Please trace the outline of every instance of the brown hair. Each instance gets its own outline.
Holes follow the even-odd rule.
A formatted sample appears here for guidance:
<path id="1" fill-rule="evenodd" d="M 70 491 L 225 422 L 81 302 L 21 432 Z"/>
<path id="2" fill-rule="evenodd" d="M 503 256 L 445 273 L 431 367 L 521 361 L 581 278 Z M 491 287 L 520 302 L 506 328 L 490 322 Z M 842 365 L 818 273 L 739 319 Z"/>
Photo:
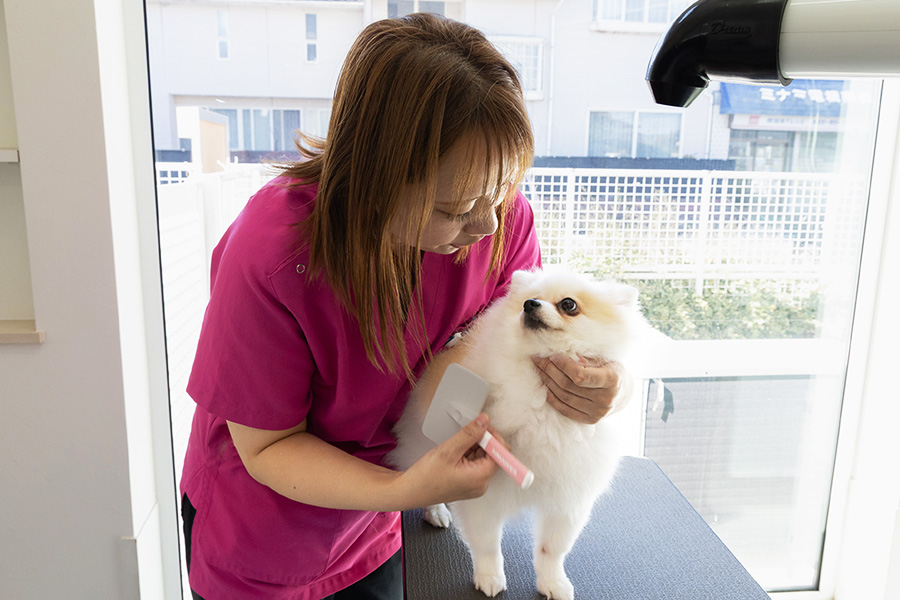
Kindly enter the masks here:
<path id="1" fill-rule="evenodd" d="M 300 149 L 306 160 L 286 166 L 284 173 L 305 183 L 319 183 L 315 209 L 301 225 L 309 248 L 311 273 L 322 275 L 349 312 L 358 320 L 369 360 L 380 368 L 404 372 L 411 380 L 404 339 L 406 320 L 414 304 L 418 318 L 414 330 L 425 353 L 429 353 L 420 296 L 414 292 L 420 279 L 420 249 L 401 242 L 388 231 L 396 221 L 418 241 L 433 210 L 438 162 L 455 144 L 468 144 L 473 154 L 454 182 L 454 200 L 462 206 L 461 190 L 479 179 L 486 196 L 496 204 L 498 228 L 493 237 L 491 272 L 498 268 L 503 252 L 505 218 L 518 186 L 533 158 L 533 136 L 516 71 L 478 30 L 459 22 L 428 14 L 413 14 L 402 18 L 376 21 L 365 28 L 350 49 L 337 84 L 327 138 L 319 141 L 302 135 Z M 410 195 L 410 185 L 422 192 Z"/>

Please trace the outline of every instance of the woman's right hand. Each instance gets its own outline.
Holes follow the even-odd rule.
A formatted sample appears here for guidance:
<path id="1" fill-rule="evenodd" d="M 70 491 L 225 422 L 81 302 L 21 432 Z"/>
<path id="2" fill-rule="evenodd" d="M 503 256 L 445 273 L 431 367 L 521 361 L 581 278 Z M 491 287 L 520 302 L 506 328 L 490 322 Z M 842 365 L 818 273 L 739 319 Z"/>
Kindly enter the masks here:
<path id="1" fill-rule="evenodd" d="M 419 508 L 435 504 L 479 497 L 483 495 L 498 468 L 496 464 L 478 445 L 485 432 L 489 431 L 503 444 L 502 438 L 490 427 L 489 417 L 483 413 L 451 438 L 427 453 L 399 477 L 399 482 L 407 508 Z"/>

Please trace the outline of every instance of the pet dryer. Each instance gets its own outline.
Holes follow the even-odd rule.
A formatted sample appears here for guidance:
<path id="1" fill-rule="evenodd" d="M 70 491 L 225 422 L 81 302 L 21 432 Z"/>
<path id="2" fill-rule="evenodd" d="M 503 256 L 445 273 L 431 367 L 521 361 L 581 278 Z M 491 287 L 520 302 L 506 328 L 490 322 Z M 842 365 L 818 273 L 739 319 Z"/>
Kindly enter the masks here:
<path id="1" fill-rule="evenodd" d="M 858 76 L 885 77 L 900 75 L 900 0 L 699 0 L 681 14 L 658 41 L 649 64 L 646 78 L 657 103 L 686 108 L 708 85 L 710 80 L 720 80 L 787 85 L 792 79 L 821 77 L 842 78 Z"/>

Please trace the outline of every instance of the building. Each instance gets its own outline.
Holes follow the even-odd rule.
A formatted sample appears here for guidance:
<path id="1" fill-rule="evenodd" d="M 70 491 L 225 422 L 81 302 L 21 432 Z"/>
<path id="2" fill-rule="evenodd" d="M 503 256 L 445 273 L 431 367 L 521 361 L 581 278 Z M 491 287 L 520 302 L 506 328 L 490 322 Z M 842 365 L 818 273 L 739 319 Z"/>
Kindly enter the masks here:
<path id="1" fill-rule="evenodd" d="M 429 11 L 464 20 L 480 28 L 519 67 L 535 132 L 537 156 L 615 158 L 618 166 L 627 166 L 630 159 L 655 159 L 668 168 L 693 160 L 732 160 L 734 170 L 825 171 L 833 170 L 837 116 L 848 103 L 873 100 L 843 89 L 843 82 L 797 82 L 788 92 L 776 86 L 761 88 L 716 83 L 687 110 L 655 105 L 643 77 L 656 42 L 667 23 L 689 3 L 684 0 L 650 3 L 627 0 L 451 0 L 444 2 L 365 0 L 147 0 L 155 141 L 157 150 L 187 150 L 176 116 L 179 107 L 200 107 L 224 116 L 231 159 L 250 163 L 272 153 L 293 152 L 295 129 L 319 137 L 327 132 L 331 98 L 343 59 L 355 36 L 368 22 L 417 10 Z"/>

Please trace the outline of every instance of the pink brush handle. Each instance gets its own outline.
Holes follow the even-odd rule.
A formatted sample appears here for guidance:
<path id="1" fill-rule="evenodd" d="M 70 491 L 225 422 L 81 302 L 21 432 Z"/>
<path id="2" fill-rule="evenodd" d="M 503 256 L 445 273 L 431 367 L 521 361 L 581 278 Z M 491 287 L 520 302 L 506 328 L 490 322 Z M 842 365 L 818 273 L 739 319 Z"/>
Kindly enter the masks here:
<path id="1" fill-rule="evenodd" d="M 517 482 L 522 489 L 527 489 L 534 481 L 534 473 L 523 464 L 504 446 L 493 437 L 489 431 L 485 433 L 479 444 L 493 460 Z"/>

